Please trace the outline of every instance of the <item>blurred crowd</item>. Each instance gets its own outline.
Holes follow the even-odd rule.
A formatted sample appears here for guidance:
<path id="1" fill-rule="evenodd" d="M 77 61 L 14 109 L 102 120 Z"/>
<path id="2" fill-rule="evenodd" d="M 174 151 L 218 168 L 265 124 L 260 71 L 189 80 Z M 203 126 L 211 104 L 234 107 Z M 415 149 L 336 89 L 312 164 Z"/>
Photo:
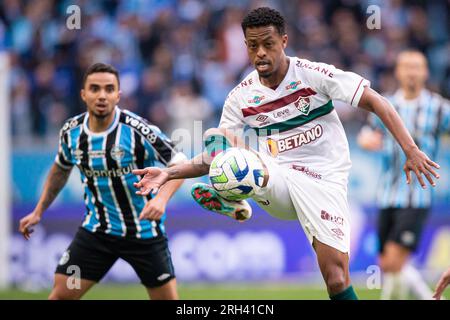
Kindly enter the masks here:
<path id="1" fill-rule="evenodd" d="M 217 124 L 225 96 L 251 68 L 248 63 L 240 22 L 249 9 L 266 4 L 281 11 L 287 19 L 289 40 L 288 54 L 332 64 L 338 67 L 360 73 L 372 82 L 372 87 L 382 92 L 393 92 L 397 87 L 392 71 L 396 54 L 403 48 L 419 48 L 429 57 L 430 76 L 429 87 L 448 97 L 450 93 L 449 33 L 450 13 L 448 1 L 359 0 L 298 0 L 294 1 L 188 0 L 60 0 L 1 0 L 0 5 L 0 51 L 9 51 L 11 59 L 11 93 L 12 127 L 14 139 L 33 143 L 55 137 L 63 121 L 68 117 L 84 111 L 85 107 L 79 97 L 82 76 L 85 69 L 94 62 L 112 63 L 121 73 L 122 107 L 138 113 L 168 131 L 181 127 L 191 130 L 193 121 L 202 119 L 204 128 Z M 344 124 L 356 126 L 362 122 L 365 113 L 355 113 L 349 106 L 338 107 Z M 381 29 L 369 29 L 365 23 L 372 12 L 367 12 L 368 5 L 378 5 L 381 10 Z M 72 30 L 67 27 L 67 20 L 73 12 L 66 9 L 74 4 L 80 8 L 81 28 Z"/>

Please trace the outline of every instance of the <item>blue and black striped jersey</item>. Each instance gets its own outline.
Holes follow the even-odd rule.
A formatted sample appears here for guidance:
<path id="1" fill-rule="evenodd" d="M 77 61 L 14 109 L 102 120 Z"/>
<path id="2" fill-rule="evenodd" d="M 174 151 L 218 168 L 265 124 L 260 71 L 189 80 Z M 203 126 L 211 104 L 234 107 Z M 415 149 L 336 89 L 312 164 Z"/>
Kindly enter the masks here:
<path id="1" fill-rule="evenodd" d="M 158 221 L 138 220 L 139 215 L 151 196 L 143 197 L 135 194 L 136 189 L 132 184 L 140 179 L 131 173 L 132 169 L 154 166 L 156 160 L 166 166 L 181 158 L 185 158 L 183 154 L 177 153 L 172 142 L 155 126 L 150 124 L 144 119 L 131 112 L 115 107 L 115 119 L 112 124 L 105 132 L 97 133 L 91 132 L 88 127 L 88 113 L 84 113 L 67 120 L 60 132 L 60 140 L 58 153 L 55 160 L 58 165 L 66 169 L 70 169 L 75 165 L 79 168 L 84 189 L 84 198 L 87 209 L 82 226 L 89 231 L 109 234 L 122 237 L 139 238 L 151 238 L 165 233 L 164 225 L 165 215 Z"/>
<path id="2" fill-rule="evenodd" d="M 405 100 L 401 91 L 397 91 L 394 95 L 386 97 L 399 114 L 418 147 L 433 160 L 435 160 L 439 145 L 441 135 L 445 133 L 450 133 L 450 102 L 437 94 L 424 89 L 418 98 L 413 100 Z M 417 208 L 428 208 L 431 204 L 432 193 L 431 188 L 423 189 L 422 188 L 412 172 L 412 182 L 410 185 L 406 184 L 406 178 L 403 169 L 406 159 L 405 155 L 398 144 L 387 130 L 378 117 L 371 115 L 369 121 L 372 128 L 384 132 L 383 155 L 383 167 L 381 184 L 377 195 L 378 201 L 378 205 L 382 208 L 404 208 L 408 207 Z"/>

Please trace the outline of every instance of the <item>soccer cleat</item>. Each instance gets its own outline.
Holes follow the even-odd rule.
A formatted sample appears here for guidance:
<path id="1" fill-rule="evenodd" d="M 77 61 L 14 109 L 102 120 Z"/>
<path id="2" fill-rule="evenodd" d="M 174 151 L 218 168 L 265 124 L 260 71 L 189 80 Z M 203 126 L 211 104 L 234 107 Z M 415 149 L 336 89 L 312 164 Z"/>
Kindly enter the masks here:
<path id="1" fill-rule="evenodd" d="M 251 207 L 246 200 L 234 201 L 227 200 L 221 197 L 213 187 L 207 184 L 203 183 L 195 183 L 191 189 L 191 193 L 195 201 L 201 206 L 205 209 L 224 215 L 228 216 L 238 221 L 242 222 L 251 218 L 252 212 Z"/>

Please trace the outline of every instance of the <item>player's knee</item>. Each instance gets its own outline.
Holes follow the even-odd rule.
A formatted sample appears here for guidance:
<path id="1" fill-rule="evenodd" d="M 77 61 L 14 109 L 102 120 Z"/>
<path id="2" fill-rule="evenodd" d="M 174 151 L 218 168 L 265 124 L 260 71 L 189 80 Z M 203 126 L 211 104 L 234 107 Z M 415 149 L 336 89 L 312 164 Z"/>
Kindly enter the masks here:
<path id="1" fill-rule="evenodd" d="M 342 267 L 335 265 L 333 266 L 328 267 L 325 273 L 325 282 L 329 293 L 332 294 L 336 294 L 341 292 L 345 290 L 348 286 L 349 281 L 346 277 L 345 275 L 345 271 Z"/>
<path id="2" fill-rule="evenodd" d="M 79 290 L 66 290 L 56 287 L 54 287 L 48 297 L 48 300 L 76 300 L 80 299 L 82 294 Z"/>
<path id="3" fill-rule="evenodd" d="M 331 294 L 337 294 L 345 290 L 346 289 L 348 285 L 347 285 L 345 277 L 341 275 L 331 276 L 330 278 L 326 284 L 327 286 L 328 292 Z"/>
<path id="4" fill-rule="evenodd" d="M 70 297 L 67 295 L 57 290 L 52 290 L 48 298 L 48 300 L 74 300 L 74 298 Z"/>

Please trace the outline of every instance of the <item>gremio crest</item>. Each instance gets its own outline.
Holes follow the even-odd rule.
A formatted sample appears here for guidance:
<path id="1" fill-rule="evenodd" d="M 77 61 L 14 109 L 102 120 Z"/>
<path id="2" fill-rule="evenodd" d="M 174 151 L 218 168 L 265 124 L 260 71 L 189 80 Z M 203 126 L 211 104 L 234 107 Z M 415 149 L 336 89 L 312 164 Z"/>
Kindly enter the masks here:
<path id="1" fill-rule="evenodd" d="M 302 114 L 307 115 L 309 114 L 310 110 L 310 99 L 307 97 L 299 97 L 294 103 L 294 104 L 296 107 Z"/>
<path id="2" fill-rule="evenodd" d="M 125 155 L 125 151 L 122 149 L 120 145 L 113 145 L 110 152 L 111 158 L 117 161 L 118 161 L 122 160 Z"/>

